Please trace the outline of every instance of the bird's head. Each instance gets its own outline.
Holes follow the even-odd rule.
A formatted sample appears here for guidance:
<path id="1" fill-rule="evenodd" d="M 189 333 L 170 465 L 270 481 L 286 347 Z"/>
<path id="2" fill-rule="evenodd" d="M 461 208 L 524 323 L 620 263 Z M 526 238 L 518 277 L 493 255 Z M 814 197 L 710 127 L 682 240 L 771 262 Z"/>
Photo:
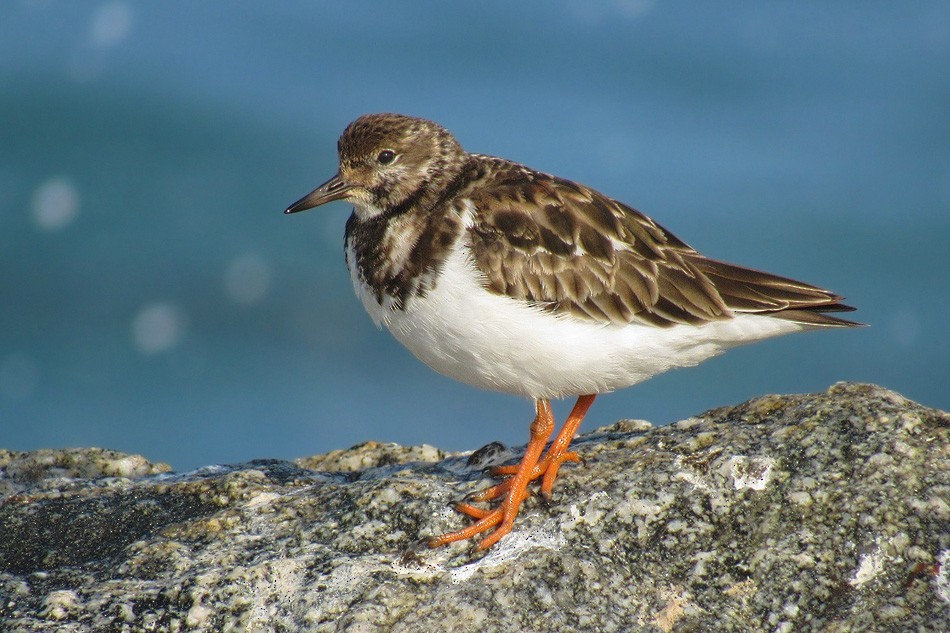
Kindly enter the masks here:
<path id="1" fill-rule="evenodd" d="M 288 208 L 284 213 L 293 213 L 315 207 L 336 200 L 345 200 L 354 204 L 358 219 L 364 220 L 386 213 L 408 208 L 448 186 L 463 167 L 467 155 L 452 135 L 441 126 L 428 120 L 396 114 L 369 114 L 356 119 L 345 129 L 338 142 L 339 170 L 334 176 Z"/>

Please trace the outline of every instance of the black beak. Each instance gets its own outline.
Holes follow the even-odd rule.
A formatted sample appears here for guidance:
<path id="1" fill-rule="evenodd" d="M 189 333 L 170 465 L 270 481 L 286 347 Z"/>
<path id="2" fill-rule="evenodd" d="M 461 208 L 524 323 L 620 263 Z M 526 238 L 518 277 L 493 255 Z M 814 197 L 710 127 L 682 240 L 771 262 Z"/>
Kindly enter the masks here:
<path id="1" fill-rule="evenodd" d="M 326 203 L 345 198 L 347 193 L 352 187 L 343 180 L 338 173 L 308 194 L 288 207 L 283 213 L 288 214 L 295 213 L 316 207 Z"/>

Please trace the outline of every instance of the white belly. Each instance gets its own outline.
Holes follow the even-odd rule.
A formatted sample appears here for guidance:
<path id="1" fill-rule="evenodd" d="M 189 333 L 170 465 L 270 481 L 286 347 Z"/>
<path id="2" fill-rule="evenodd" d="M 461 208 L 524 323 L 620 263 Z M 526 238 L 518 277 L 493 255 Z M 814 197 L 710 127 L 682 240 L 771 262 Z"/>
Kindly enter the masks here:
<path id="1" fill-rule="evenodd" d="M 537 398 L 555 398 L 605 392 L 635 384 L 670 369 L 695 365 L 733 346 L 806 329 L 803 325 L 779 319 L 741 314 L 732 319 L 699 326 L 680 325 L 661 329 L 644 325 L 602 325 L 569 316 L 555 316 L 523 302 L 487 292 L 479 281 L 479 275 L 467 254 L 458 250 L 446 261 L 436 287 L 423 298 L 410 298 L 406 311 L 393 311 L 388 305 L 380 306 L 355 273 L 351 273 L 357 294 L 376 323 L 385 325 L 414 355 L 436 371 L 476 387 Z"/>

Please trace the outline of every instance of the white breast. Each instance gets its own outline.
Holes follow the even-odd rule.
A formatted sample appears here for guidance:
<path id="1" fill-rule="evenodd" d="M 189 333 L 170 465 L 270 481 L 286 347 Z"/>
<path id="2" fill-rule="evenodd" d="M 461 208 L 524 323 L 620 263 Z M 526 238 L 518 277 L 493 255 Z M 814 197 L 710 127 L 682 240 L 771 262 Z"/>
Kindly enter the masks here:
<path id="1" fill-rule="evenodd" d="M 411 297 L 404 311 L 394 311 L 388 298 L 380 305 L 352 269 L 351 274 L 357 295 L 377 324 L 385 325 L 415 356 L 440 373 L 477 387 L 537 398 L 552 398 L 599 393 L 629 386 L 676 367 L 692 366 L 735 345 L 806 329 L 802 325 L 781 319 L 741 314 L 732 319 L 699 326 L 679 325 L 664 329 L 638 324 L 622 326 L 596 323 L 567 315 L 554 315 L 527 303 L 488 292 L 467 248 L 456 249 L 444 264 L 435 287 L 424 297 Z"/>

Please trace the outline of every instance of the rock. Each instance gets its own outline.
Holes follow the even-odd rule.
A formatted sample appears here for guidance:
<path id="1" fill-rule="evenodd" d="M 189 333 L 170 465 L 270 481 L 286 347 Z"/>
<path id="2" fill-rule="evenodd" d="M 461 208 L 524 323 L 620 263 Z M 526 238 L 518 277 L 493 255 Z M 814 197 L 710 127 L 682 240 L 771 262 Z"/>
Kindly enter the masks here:
<path id="1" fill-rule="evenodd" d="M 628 420 L 583 436 L 575 443 L 587 463 L 563 467 L 551 507 L 529 499 L 512 533 L 486 553 L 475 553 L 464 543 L 433 551 L 417 545 L 419 537 L 457 529 L 465 522 L 447 504 L 489 483 L 480 468 L 518 454 L 496 445 L 470 459 L 464 455 L 446 456 L 431 447 L 406 448 L 372 443 L 295 463 L 264 460 L 173 475 L 165 465 L 97 449 L 0 454 L 0 631 L 803 631 L 939 631 L 950 621 L 950 416 L 875 386 L 841 383 L 822 394 L 764 397 L 659 428 Z"/>

